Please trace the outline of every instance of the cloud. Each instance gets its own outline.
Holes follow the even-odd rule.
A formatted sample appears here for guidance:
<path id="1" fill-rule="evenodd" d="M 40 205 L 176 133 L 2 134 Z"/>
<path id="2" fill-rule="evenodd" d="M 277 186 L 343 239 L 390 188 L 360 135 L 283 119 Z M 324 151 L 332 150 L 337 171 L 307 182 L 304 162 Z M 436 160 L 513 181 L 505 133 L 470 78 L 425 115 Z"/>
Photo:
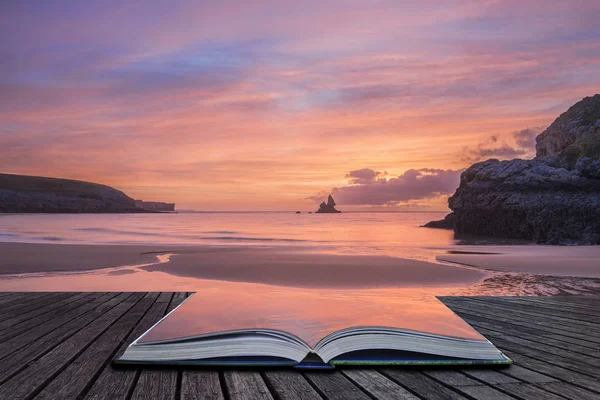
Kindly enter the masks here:
<path id="1" fill-rule="evenodd" d="M 350 178 L 350 184 L 366 184 L 375 182 L 378 177 L 387 175 L 387 172 L 381 172 L 372 170 L 372 169 L 365 168 L 358 170 L 350 171 L 346 176 L 346 178 Z"/>
<path id="2" fill-rule="evenodd" d="M 453 193 L 458 186 L 460 179 L 460 175 L 465 169 L 451 170 L 425 168 L 421 169 L 409 169 L 399 176 L 390 178 L 380 177 L 388 173 L 367 169 L 362 169 L 351 172 L 345 176 L 351 178 L 348 186 L 332 188 L 331 193 L 338 205 L 354 205 L 391 206 L 415 200 L 429 199 Z M 324 197 L 322 193 L 309 198 L 317 203 Z"/>
<path id="3" fill-rule="evenodd" d="M 463 155 L 462 159 L 466 162 L 476 162 L 491 158 L 503 159 L 522 158 L 530 158 L 535 156 L 535 137 L 540 134 L 543 128 L 537 127 L 511 132 L 510 134 L 501 136 L 493 135 L 487 139 L 479 143 L 473 148 L 465 147 L 463 150 Z"/>

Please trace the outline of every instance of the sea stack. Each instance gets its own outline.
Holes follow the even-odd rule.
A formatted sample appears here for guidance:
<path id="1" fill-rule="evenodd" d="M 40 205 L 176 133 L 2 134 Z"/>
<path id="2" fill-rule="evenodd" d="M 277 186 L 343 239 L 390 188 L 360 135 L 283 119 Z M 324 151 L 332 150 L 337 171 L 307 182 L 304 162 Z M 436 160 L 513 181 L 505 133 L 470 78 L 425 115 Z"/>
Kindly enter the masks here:
<path id="1" fill-rule="evenodd" d="M 336 203 L 331 195 L 329 195 L 327 201 L 327 203 L 323 202 L 320 204 L 319 209 L 315 212 L 318 213 L 338 213 L 342 212 L 336 209 L 335 208 Z"/>

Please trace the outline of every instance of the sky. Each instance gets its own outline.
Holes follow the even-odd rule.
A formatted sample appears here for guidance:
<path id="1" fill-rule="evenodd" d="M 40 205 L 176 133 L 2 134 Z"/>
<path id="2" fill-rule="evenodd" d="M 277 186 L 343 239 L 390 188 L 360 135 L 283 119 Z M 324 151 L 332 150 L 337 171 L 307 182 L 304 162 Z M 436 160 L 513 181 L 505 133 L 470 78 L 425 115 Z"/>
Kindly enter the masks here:
<path id="1" fill-rule="evenodd" d="M 0 172 L 87 180 L 115 187 L 138 199 L 176 202 L 179 209 L 214 210 L 312 210 L 331 192 L 342 210 L 445 210 L 447 197 L 458 185 L 460 173 L 472 163 L 490 158 L 528 158 L 535 155 L 534 138 L 561 113 L 584 97 L 600 92 L 600 2 L 595 0 L 551 1 L 492 1 L 306 0 L 301 2 L 277 0 L 233 1 L 175 0 L 115 1 L 19 0 L 0 3 Z"/>

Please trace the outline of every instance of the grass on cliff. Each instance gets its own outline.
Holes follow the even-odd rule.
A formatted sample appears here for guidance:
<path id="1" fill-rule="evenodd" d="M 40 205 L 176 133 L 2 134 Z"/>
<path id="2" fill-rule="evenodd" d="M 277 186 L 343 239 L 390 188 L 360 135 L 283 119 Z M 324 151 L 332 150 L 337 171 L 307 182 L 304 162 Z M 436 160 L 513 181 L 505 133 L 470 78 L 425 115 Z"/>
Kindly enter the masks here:
<path id="1" fill-rule="evenodd" d="M 577 141 L 566 148 L 559 155 L 568 162 L 572 167 L 580 158 L 587 157 L 594 159 L 600 159 L 600 131 L 598 133 L 588 136 Z"/>

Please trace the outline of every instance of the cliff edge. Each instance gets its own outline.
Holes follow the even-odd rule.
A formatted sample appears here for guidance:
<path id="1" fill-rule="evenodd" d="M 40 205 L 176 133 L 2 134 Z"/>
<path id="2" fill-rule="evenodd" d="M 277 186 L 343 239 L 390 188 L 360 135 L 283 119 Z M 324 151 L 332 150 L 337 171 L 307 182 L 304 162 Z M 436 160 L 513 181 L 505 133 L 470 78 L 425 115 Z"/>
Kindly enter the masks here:
<path id="1" fill-rule="evenodd" d="M 456 234 L 470 234 L 531 240 L 538 243 L 557 244 L 600 244 L 600 94 L 585 98 L 571 107 L 554 121 L 549 127 L 536 138 L 536 157 L 531 160 L 518 159 L 503 161 L 493 159 L 474 164 L 462 174 L 460 184 L 454 195 L 449 198 L 449 206 L 453 213 L 453 229 Z"/>
<path id="2" fill-rule="evenodd" d="M 10 174 L 0 174 L 0 213 L 134 213 L 147 212 L 135 206 L 135 200 L 118 190 L 108 186 L 94 183 L 74 180 Z"/>

